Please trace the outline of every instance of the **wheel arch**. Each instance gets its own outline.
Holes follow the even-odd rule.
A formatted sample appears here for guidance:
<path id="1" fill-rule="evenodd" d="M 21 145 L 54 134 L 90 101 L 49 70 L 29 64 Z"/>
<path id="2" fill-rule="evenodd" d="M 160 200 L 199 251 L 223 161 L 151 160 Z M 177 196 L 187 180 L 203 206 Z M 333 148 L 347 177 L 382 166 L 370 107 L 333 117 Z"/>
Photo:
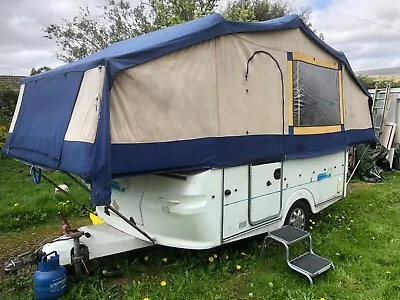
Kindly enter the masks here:
<path id="1" fill-rule="evenodd" d="M 307 204 L 310 209 L 311 213 L 316 213 L 316 209 L 314 203 L 314 197 L 312 193 L 307 189 L 302 189 L 298 190 L 290 196 L 289 200 L 283 205 L 283 223 L 290 209 L 296 202 L 301 201 Z"/>

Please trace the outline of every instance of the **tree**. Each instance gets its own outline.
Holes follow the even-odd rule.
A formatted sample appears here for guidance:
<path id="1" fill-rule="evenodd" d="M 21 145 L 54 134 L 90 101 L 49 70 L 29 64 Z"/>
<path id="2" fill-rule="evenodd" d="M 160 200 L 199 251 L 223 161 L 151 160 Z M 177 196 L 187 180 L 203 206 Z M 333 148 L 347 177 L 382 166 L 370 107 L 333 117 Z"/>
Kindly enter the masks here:
<path id="1" fill-rule="evenodd" d="M 151 9 L 150 18 L 154 29 L 160 29 L 166 27 L 171 26 L 182 23 L 204 16 L 208 15 L 214 12 L 218 6 L 219 0 L 150 0 L 149 5 Z"/>
<path id="2" fill-rule="evenodd" d="M 44 72 L 51 70 L 51 68 L 47 66 L 41 66 L 43 67 L 39 67 L 38 69 L 33 68 L 31 69 L 30 76 L 36 75 L 41 73 Z"/>
<path id="3" fill-rule="evenodd" d="M 147 3 L 141 3 L 133 8 L 127 0 L 107 0 L 106 4 L 102 7 L 98 7 L 103 11 L 98 15 L 93 15 L 88 6 L 80 7 L 79 15 L 70 20 L 63 19 L 64 23 L 60 25 L 52 24 L 46 26 L 44 30 L 46 38 L 55 40 L 57 44 L 62 51 L 55 54 L 60 60 L 68 62 L 81 58 L 105 48 L 111 44 L 119 41 L 124 40 L 169 26 L 188 21 L 211 13 L 216 7 L 217 0 L 151 0 Z"/>
<path id="4" fill-rule="evenodd" d="M 221 0 L 147 0 L 133 7 L 128 0 L 105 0 L 105 4 L 99 8 L 101 12 L 94 16 L 88 6 L 81 7 L 78 15 L 71 20 L 64 19 L 61 25 L 53 24 L 47 25 L 44 30 L 44 37 L 56 41 L 61 51 L 55 54 L 60 60 L 68 62 L 81 58 L 105 48 L 111 44 L 166 27 L 189 21 L 212 13 L 216 11 Z M 294 11 L 287 0 L 280 2 L 273 2 L 269 0 L 234 0 L 229 2 L 227 8 L 222 12 L 226 17 L 234 20 L 247 21 L 261 21 L 289 14 Z M 311 10 L 307 9 L 300 12 L 302 19 L 310 26 L 308 19 Z"/>
<path id="5" fill-rule="evenodd" d="M 234 0 L 229 2 L 226 8 L 223 13 L 226 18 L 237 21 L 259 21 L 259 22 L 292 14 L 296 12 L 289 2 L 285 1 L 281 1 L 273 2 L 269 0 Z M 309 20 L 309 17 L 311 12 L 311 8 L 305 8 L 298 13 L 300 17 L 307 26 L 311 27 L 312 25 Z"/>
<path id="6" fill-rule="evenodd" d="M 377 88 L 375 87 L 381 88 L 385 88 L 389 85 L 393 88 L 400 87 L 400 78 L 388 77 L 370 76 L 366 76 L 360 75 L 356 77 L 368 88 L 371 89 Z"/>

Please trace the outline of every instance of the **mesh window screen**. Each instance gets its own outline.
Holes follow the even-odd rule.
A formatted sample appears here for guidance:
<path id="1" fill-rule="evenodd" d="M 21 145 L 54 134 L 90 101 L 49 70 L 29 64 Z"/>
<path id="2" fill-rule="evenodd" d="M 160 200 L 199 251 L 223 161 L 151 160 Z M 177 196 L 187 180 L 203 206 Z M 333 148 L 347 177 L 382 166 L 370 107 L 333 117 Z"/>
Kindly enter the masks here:
<path id="1" fill-rule="evenodd" d="M 339 87 L 339 75 L 337 70 L 326 68 L 299 61 L 293 61 L 293 125 L 296 127 L 310 127 L 321 126 L 340 125 Z"/>

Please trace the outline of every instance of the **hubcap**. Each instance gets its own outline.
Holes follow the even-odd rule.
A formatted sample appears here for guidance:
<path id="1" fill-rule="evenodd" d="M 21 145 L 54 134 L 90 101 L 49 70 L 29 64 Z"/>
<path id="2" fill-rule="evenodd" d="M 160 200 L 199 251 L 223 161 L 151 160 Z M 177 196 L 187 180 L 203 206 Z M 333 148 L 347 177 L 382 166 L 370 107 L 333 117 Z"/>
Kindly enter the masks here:
<path id="1" fill-rule="evenodd" d="M 291 214 L 289 220 L 289 225 L 302 229 L 306 228 L 305 227 L 305 214 L 304 210 L 300 208 L 296 208 Z"/>

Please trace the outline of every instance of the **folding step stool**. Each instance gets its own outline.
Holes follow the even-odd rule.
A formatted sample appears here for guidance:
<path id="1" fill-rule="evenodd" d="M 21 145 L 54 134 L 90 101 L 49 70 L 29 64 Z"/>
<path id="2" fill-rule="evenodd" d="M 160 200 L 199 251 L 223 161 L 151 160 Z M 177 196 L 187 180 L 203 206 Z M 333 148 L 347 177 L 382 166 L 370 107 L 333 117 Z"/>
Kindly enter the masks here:
<path id="1" fill-rule="evenodd" d="M 268 238 L 277 241 L 281 243 L 285 246 L 286 250 L 286 258 L 288 266 L 292 269 L 306 276 L 309 280 L 311 285 L 313 284 L 313 279 L 317 276 L 326 271 L 332 267 L 334 270 L 334 266 L 332 262 L 315 254 L 312 249 L 312 238 L 310 233 L 295 227 L 287 225 L 281 228 L 271 232 L 265 237 L 262 245 L 261 256 L 263 256 L 265 246 Z M 308 238 L 309 242 L 309 251 L 291 260 L 290 259 L 290 253 L 289 246 L 296 243 Z"/>

